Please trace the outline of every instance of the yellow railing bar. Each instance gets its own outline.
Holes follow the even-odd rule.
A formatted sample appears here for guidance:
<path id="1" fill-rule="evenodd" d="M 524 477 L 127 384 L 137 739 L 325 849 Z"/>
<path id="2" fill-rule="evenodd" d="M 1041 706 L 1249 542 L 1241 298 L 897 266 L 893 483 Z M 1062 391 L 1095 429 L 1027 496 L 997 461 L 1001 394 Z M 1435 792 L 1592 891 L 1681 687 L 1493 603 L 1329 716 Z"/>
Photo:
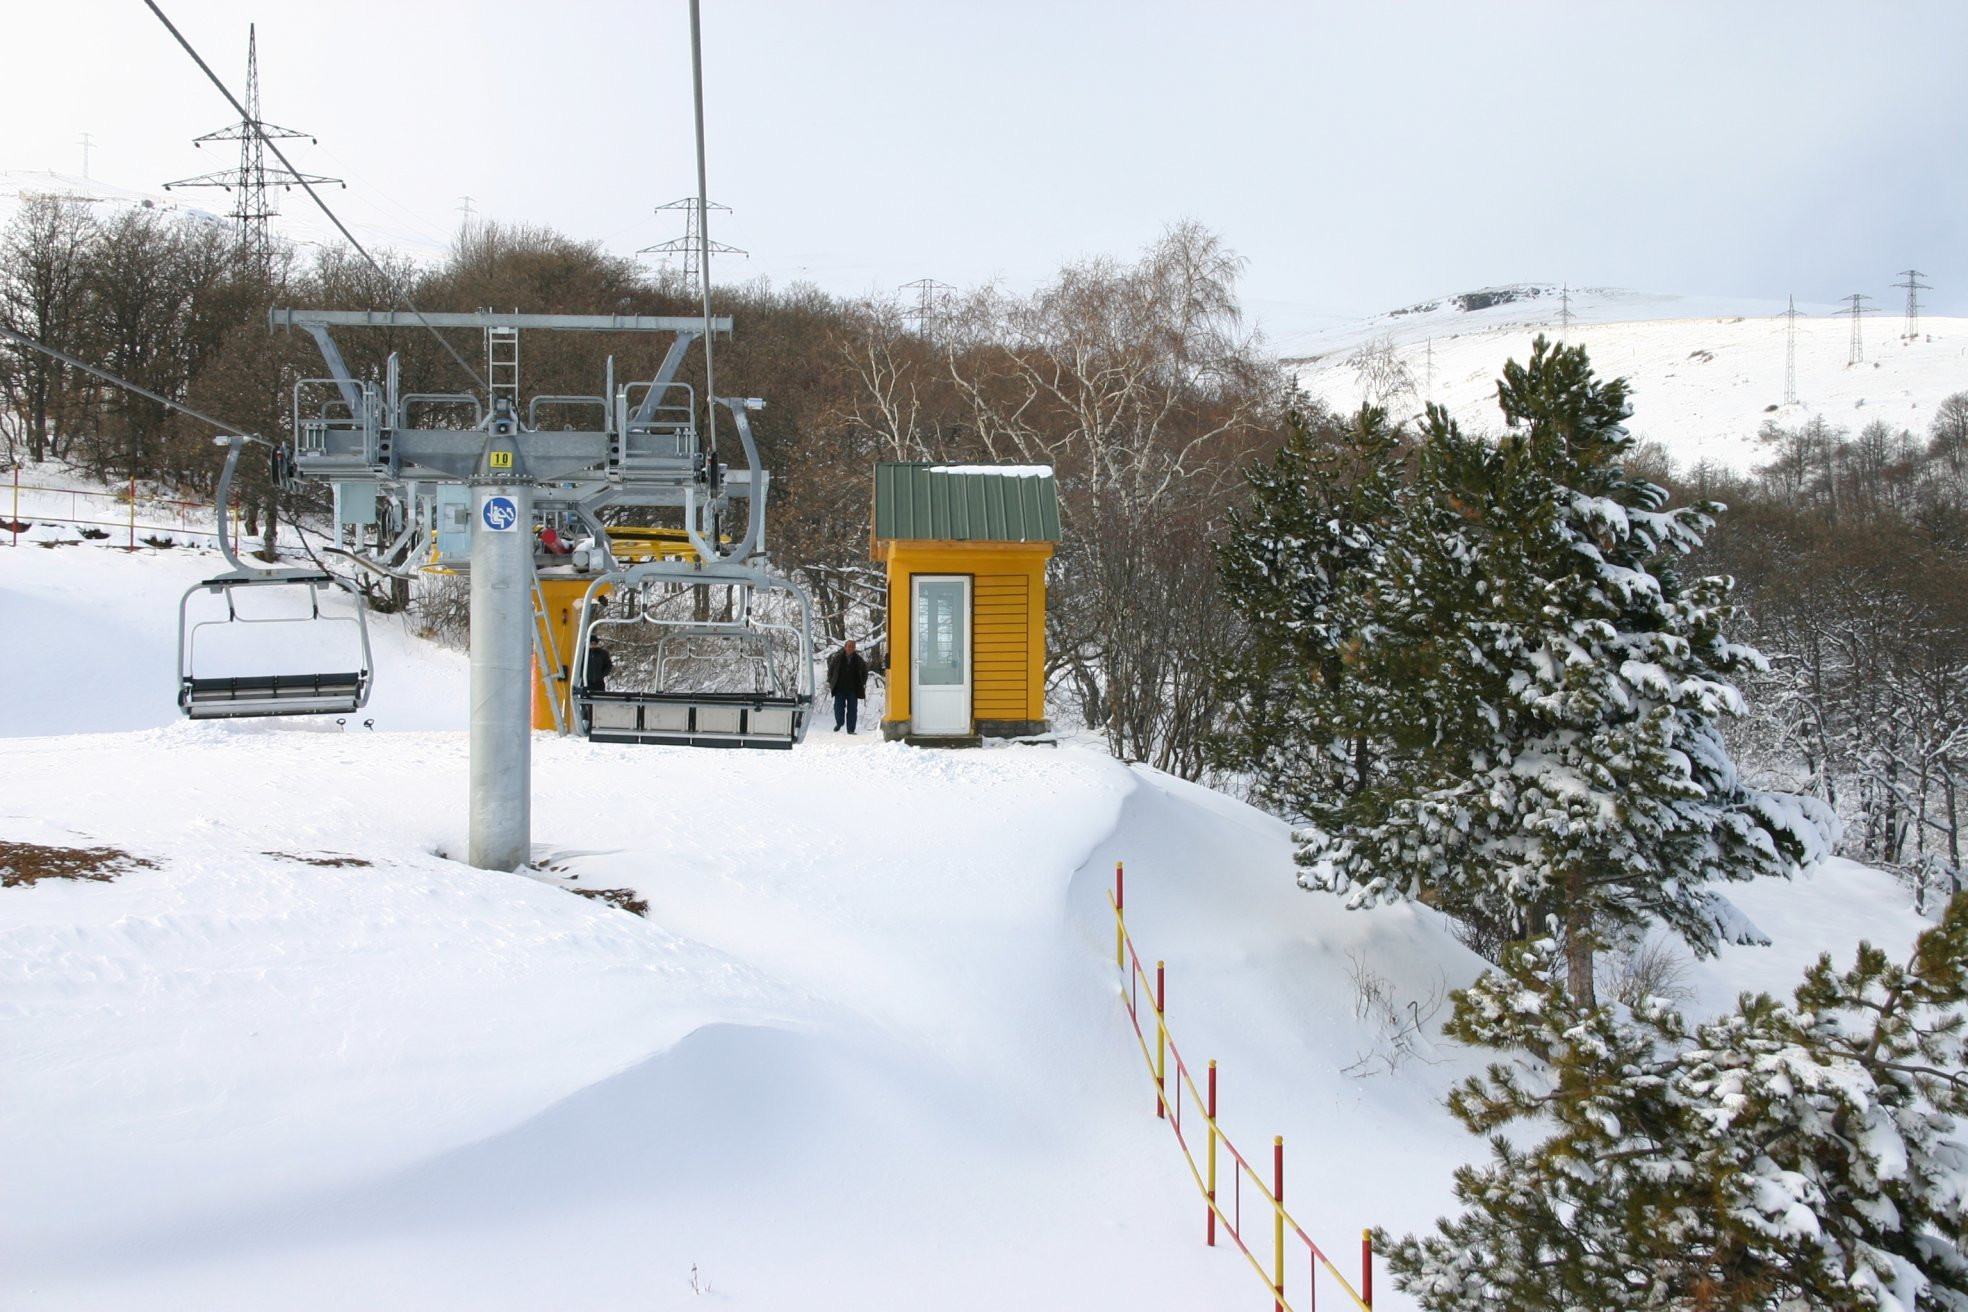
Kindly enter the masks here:
<path id="1" fill-rule="evenodd" d="M 1286 1312 L 1292 1312 L 1291 1303 L 1282 1295 L 1284 1231 L 1287 1224 L 1305 1241 L 1312 1255 L 1360 1312 L 1373 1312 L 1357 1290 L 1305 1232 L 1255 1170 L 1222 1133 L 1217 1118 L 1205 1110 L 1201 1114 L 1209 1134 L 1208 1177 L 1204 1175 L 1186 1141 L 1177 1135 L 1184 1161 L 1210 1212 L 1237 1238 L 1239 1251 L 1257 1274 L 1272 1286 L 1277 1304 Z M 1244 1244 L 1230 1217 L 1218 1203 L 1216 1185 L 1216 1141 L 1220 1135 L 1231 1149 L 1234 1162 L 1274 1213 L 1275 1278 Z M 1157 1084 L 1158 1106 L 1172 1118 L 1176 1107 L 1167 1094 L 1165 1079 L 1165 1046 L 1169 1039 L 1165 1015 L 1151 993 L 1146 1005 L 1156 1018 L 1156 1052 L 1149 1052 L 1146 1035 L 1136 1023 L 1137 1044 Z M 1138 954 L 1129 954 L 1133 944 L 1124 924 L 1122 901 L 1111 891 L 1108 898 L 1117 918 L 1117 965 L 1129 969 L 1128 956 L 1133 955 L 1130 979 L 1149 984 Z M 1192 1100 L 1206 1109 L 1208 1105 L 1186 1065 L 1177 1059 L 1177 1085 L 1187 1084 Z M 1281 1135 L 1273 1145 L 1282 1145 Z M 1117 883 L 1121 872 L 1117 863 Z"/>

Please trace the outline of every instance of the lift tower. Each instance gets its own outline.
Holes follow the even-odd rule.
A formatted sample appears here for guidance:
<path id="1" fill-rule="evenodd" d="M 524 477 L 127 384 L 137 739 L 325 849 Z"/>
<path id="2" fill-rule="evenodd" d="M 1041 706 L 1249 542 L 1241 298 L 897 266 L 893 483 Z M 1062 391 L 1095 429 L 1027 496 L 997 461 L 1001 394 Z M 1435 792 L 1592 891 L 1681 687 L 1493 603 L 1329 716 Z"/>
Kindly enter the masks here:
<path id="1" fill-rule="evenodd" d="M 757 403 L 712 397 L 731 412 L 745 462 L 728 467 L 697 438 L 695 389 L 675 380 L 684 355 L 705 330 L 728 335 L 730 318 L 443 313 L 274 309 L 272 326 L 307 331 L 319 345 L 328 373 L 295 385 L 296 471 L 334 484 L 337 507 L 362 507 L 370 520 L 379 501 L 394 503 L 406 528 L 395 554 L 469 570 L 471 583 L 471 661 L 469 862 L 482 868 L 512 870 L 530 859 L 530 757 L 536 602 L 536 522 L 550 515 L 584 527 L 596 558 L 582 565 L 600 574 L 618 571 L 599 512 L 611 506 L 669 507 L 678 510 L 698 567 L 723 577 L 762 557 L 765 480 L 745 413 Z M 417 324 L 502 332 L 536 331 L 670 334 L 670 344 L 652 380 L 618 384 L 611 356 L 598 394 L 532 397 L 522 410 L 514 395 L 418 394 L 401 391 L 396 357 L 390 357 L 381 385 L 352 375 L 332 331 Z M 803 732 L 803 717 L 787 723 L 789 733 Z"/>

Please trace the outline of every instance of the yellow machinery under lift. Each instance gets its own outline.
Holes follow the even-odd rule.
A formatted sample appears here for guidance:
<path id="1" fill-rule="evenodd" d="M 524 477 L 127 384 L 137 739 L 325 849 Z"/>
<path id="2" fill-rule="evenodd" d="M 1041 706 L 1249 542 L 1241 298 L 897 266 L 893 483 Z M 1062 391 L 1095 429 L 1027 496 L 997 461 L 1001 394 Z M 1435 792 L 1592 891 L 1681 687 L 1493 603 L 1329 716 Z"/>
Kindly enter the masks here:
<path id="1" fill-rule="evenodd" d="M 592 577 L 555 564 L 549 555 L 536 556 L 543 568 L 538 576 L 535 610 L 537 659 L 532 722 L 535 729 L 567 733 L 573 720 L 569 694 L 572 659 L 580 628 L 578 617 Z M 678 528 L 611 526 L 606 529 L 611 552 L 617 561 L 633 564 L 664 560 L 696 560 L 696 554 L 684 530 Z"/>

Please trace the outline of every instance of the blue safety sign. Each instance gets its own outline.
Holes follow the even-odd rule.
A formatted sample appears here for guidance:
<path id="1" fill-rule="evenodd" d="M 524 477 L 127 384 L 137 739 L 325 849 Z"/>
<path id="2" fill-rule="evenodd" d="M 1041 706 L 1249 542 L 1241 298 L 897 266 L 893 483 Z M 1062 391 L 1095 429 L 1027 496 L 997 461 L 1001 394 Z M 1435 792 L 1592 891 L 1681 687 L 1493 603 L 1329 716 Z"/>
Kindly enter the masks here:
<path id="1" fill-rule="evenodd" d="M 481 516 L 485 527 L 492 531 L 503 532 L 514 531 L 518 521 L 518 508 L 514 499 L 504 495 L 491 495 L 482 504 Z"/>

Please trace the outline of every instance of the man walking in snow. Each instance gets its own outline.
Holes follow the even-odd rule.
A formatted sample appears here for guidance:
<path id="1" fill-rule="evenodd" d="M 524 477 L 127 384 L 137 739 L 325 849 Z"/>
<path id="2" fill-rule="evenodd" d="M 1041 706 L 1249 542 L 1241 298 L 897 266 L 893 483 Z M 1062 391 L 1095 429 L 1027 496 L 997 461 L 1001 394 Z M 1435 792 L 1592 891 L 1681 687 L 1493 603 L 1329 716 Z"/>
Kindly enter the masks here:
<path id="1" fill-rule="evenodd" d="M 835 732 L 841 731 L 844 723 L 848 733 L 853 734 L 856 729 L 858 701 L 865 697 L 868 669 L 866 661 L 857 651 L 854 640 L 846 640 L 841 649 L 830 656 L 827 669 L 829 689 L 834 699 Z"/>

